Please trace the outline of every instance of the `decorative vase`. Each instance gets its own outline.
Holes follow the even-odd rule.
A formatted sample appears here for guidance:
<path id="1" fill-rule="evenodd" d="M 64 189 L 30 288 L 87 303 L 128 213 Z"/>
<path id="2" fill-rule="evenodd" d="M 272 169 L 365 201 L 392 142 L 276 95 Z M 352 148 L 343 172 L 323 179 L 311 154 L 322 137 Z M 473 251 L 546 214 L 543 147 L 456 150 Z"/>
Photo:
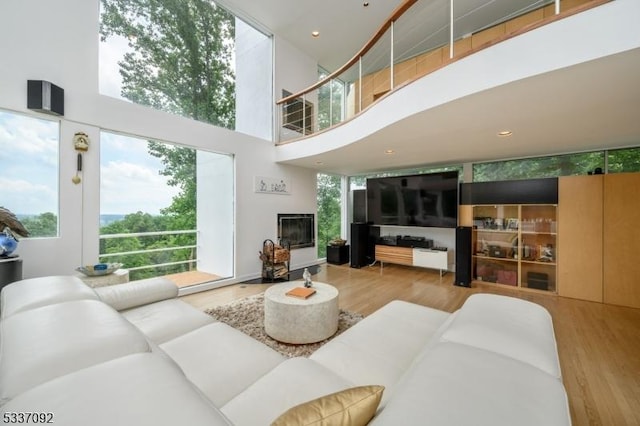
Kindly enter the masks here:
<path id="1" fill-rule="evenodd" d="M 0 233 L 0 256 L 8 256 L 12 254 L 17 248 L 18 244 L 17 240 L 10 235 L 6 233 Z"/>

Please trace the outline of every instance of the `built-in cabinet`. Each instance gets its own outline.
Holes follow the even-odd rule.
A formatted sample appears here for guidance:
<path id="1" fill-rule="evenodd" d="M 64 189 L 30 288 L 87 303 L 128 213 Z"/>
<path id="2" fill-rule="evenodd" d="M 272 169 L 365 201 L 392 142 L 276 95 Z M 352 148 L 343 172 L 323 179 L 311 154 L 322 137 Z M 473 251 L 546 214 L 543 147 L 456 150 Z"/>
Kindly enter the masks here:
<path id="1" fill-rule="evenodd" d="M 472 255 L 472 272 L 474 280 L 524 288 L 556 292 L 556 259 L 558 254 L 557 237 L 557 205 L 475 205 L 473 210 Z"/>
<path id="2" fill-rule="evenodd" d="M 603 297 L 605 303 L 640 308 L 640 173 L 605 174 L 603 189 Z"/>
<path id="3" fill-rule="evenodd" d="M 562 249 L 558 264 L 560 285 L 559 294 L 563 296 L 611 304 L 640 308 L 640 264 L 638 255 L 640 248 L 640 173 L 619 173 L 602 175 L 563 177 L 559 179 L 559 226 L 562 231 L 559 235 L 559 244 Z"/>
<path id="4" fill-rule="evenodd" d="M 636 308 L 640 308 L 640 173 L 614 173 L 608 174 L 560 177 L 556 180 L 548 179 L 463 184 L 459 219 L 462 226 L 473 226 L 472 239 L 472 275 L 474 280 L 554 292 L 561 296 Z M 554 202 L 530 200 L 553 199 L 552 188 L 557 190 Z"/>
<path id="5" fill-rule="evenodd" d="M 558 255 L 558 279 L 560 283 L 558 293 L 562 296 L 598 302 L 603 302 L 603 227 L 604 223 L 603 214 L 603 189 L 604 175 L 588 175 L 586 176 L 571 176 L 559 178 L 559 195 L 558 220 L 561 231 L 558 236 L 558 243 L 562 250 Z"/>

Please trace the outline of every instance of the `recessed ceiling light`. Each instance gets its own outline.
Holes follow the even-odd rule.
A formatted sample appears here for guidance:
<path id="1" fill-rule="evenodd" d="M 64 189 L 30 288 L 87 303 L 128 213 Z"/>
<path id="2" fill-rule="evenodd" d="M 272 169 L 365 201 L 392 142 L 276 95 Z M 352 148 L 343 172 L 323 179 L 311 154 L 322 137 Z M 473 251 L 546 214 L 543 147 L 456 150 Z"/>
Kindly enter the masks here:
<path id="1" fill-rule="evenodd" d="M 364 3 L 363 1 L 363 6 L 366 7 L 370 6 L 369 5 L 369 2 L 365 1 Z"/>
<path id="2" fill-rule="evenodd" d="M 315 165 L 316 164 L 317 165 L 321 165 L 325 164 L 321 161 L 316 161 Z"/>
<path id="3" fill-rule="evenodd" d="M 385 154 L 394 154 L 395 152 L 395 151 L 391 149 L 387 149 L 385 152 Z"/>
<path id="4" fill-rule="evenodd" d="M 502 131 L 498 132 L 498 136 L 503 137 L 507 137 L 512 135 L 513 134 L 512 131 L 506 130 L 504 131 Z"/>
<path id="5" fill-rule="evenodd" d="M 319 31 L 314 31 L 311 33 L 312 37 L 316 38 L 319 37 L 320 33 Z"/>

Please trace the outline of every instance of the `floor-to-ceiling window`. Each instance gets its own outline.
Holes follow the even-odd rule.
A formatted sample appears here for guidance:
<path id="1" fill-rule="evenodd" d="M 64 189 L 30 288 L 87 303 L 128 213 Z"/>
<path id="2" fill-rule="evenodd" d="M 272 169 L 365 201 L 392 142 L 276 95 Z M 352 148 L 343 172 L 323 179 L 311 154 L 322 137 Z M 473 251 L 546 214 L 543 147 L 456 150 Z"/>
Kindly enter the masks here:
<path id="1" fill-rule="evenodd" d="M 29 237 L 58 237 L 58 213 L 59 199 L 58 195 L 59 141 L 59 122 L 31 117 L 7 111 L 0 111 L 0 161 L 2 165 L 2 174 L 0 178 L 0 206 L 12 212 L 29 232 Z"/>
<path id="2" fill-rule="evenodd" d="M 335 175 L 318 173 L 317 178 L 317 205 L 318 237 L 317 242 L 318 258 L 322 258 L 326 257 L 326 247 L 331 240 L 341 237 L 341 176 Z"/>
<path id="3" fill-rule="evenodd" d="M 100 238 L 100 259 L 105 262 L 118 262 L 128 269 L 132 280 L 168 274 L 180 287 L 231 277 L 233 265 L 233 157 L 225 155 L 103 131 L 101 135 Z"/>

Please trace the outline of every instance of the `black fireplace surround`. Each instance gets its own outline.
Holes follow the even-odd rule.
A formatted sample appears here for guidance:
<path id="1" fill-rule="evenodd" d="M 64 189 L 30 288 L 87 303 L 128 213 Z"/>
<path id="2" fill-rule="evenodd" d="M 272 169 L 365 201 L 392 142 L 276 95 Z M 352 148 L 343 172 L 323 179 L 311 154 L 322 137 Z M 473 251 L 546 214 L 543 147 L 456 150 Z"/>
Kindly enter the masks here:
<path id="1" fill-rule="evenodd" d="M 278 238 L 280 239 L 289 241 L 291 249 L 310 247 L 315 247 L 315 223 L 314 214 L 277 214 L 278 224 Z"/>

